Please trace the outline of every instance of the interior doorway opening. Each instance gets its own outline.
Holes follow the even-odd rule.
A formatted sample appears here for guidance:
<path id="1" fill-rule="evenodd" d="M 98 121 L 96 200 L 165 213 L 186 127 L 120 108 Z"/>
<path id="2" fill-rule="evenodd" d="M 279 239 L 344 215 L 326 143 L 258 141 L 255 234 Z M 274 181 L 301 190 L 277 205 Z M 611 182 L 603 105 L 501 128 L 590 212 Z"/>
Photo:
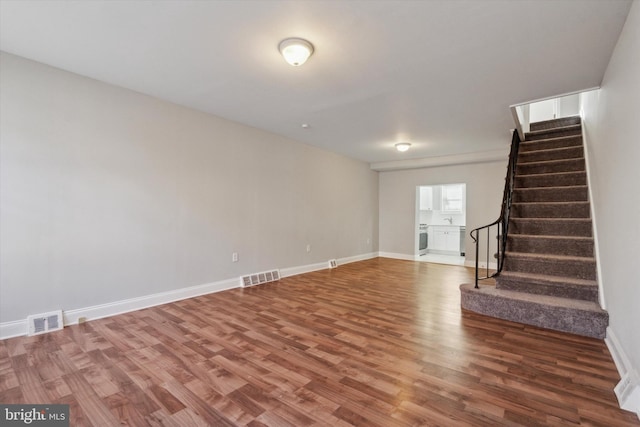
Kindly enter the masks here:
<path id="1" fill-rule="evenodd" d="M 415 259 L 419 261 L 458 265 L 464 265 L 465 261 L 466 213 L 466 183 L 452 183 L 446 184 L 418 186 L 416 192 L 416 220 Z"/>

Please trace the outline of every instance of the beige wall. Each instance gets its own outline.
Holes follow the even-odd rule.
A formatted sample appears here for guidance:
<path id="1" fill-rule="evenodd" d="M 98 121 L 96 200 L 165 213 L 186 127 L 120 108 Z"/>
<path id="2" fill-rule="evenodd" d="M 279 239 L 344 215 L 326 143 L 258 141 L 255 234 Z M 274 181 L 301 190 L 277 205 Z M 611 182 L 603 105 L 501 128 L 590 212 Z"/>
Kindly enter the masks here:
<path id="1" fill-rule="evenodd" d="M 475 260 L 475 249 L 468 233 L 474 228 L 488 224 L 499 217 L 508 159 L 505 155 L 505 161 L 435 167 L 418 169 L 380 172 L 379 176 L 380 230 L 380 252 L 412 257 L 415 253 L 415 236 L 417 232 L 415 224 L 416 204 L 416 190 L 417 186 L 453 183 L 466 183 L 467 208 L 466 221 L 467 235 L 465 241 L 467 260 Z M 506 137 L 505 142 L 508 146 L 510 138 Z"/>
<path id="2" fill-rule="evenodd" d="M 262 131 L 3 53 L 0 59 L 1 104 L 0 323 L 22 319 L 29 315 L 57 309 L 71 310 L 218 281 L 273 268 L 289 268 L 376 252 L 378 237 L 378 179 L 369 165 Z M 232 252 L 239 252 L 239 263 L 231 263 Z"/>
<path id="3" fill-rule="evenodd" d="M 584 119 L 591 188 L 597 229 L 601 279 L 607 310 L 610 316 L 610 329 L 618 340 L 636 372 L 640 373 L 640 281 L 637 268 L 640 251 L 640 167 L 640 47 L 640 4 L 637 0 L 633 5 L 607 69 L 600 90 L 588 93 L 583 97 Z M 636 400 L 640 405 L 640 395 Z"/>

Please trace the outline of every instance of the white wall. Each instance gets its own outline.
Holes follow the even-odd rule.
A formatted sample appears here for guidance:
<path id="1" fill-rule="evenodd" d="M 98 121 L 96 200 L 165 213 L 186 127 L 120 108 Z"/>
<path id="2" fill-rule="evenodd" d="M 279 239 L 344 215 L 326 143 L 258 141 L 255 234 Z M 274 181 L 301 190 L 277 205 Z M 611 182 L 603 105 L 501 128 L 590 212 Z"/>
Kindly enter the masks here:
<path id="1" fill-rule="evenodd" d="M 580 97 L 578 93 L 557 98 L 549 99 L 529 104 L 529 123 L 551 120 L 557 118 L 575 116 L 579 114 L 580 104 Z"/>
<path id="2" fill-rule="evenodd" d="M 379 217 L 380 225 L 379 238 L 380 252 L 385 253 L 413 257 L 415 253 L 415 238 L 417 231 L 415 226 L 416 200 L 416 187 L 420 186 L 453 183 L 466 183 L 466 234 L 465 243 L 467 260 L 475 260 L 475 249 L 468 234 L 474 228 L 485 225 L 497 219 L 500 211 L 508 158 L 508 153 L 504 161 L 436 167 L 419 169 L 379 172 L 379 197 L 380 209 Z M 505 142 L 509 144 L 509 137 Z"/>
<path id="3" fill-rule="evenodd" d="M 77 309 L 227 279 L 267 269 L 294 267 L 377 251 L 378 175 L 368 165 L 282 137 L 3 53 L 0 58 L 1 107 L 0 323 L 55 309 Z M 239 252 L 239 263 L 230 262 L 233 251 Z M 311 244 L 312 252 L 306 253 L 306 244 Z"/>
<path id="4" fill-rule="evenodd" d="M 530 104 L 530 123 L 534 123 L 553 119 L 555 111 L 556 105 L 556 99 L 550 99 Z"/>
<path id="5" fill-rule="evenodd" d="M 580 94 L 572 94 L 574 95 L 565 96 L 557 99 L 557 116 L 558 118 L 575 116 L 579 115 L 580 107 Z"/>
<path id="6" fill-rule="evenodd" d="M 583 94 L 584 122 L 591 188 L 599 242 L 600 268 L 605 299 L 610 317 L 610 330 L 616 337 L 635 371 L 640 373 L 640 281 L 638 271 L 638 261 L 640 257 L 640 192 L 638 188 L 640 176 L 640 4 L 637 0 L 633 5 L 607 69 L 600 90 Z M 640 405 L 636 410 L 640 413 Z"/>

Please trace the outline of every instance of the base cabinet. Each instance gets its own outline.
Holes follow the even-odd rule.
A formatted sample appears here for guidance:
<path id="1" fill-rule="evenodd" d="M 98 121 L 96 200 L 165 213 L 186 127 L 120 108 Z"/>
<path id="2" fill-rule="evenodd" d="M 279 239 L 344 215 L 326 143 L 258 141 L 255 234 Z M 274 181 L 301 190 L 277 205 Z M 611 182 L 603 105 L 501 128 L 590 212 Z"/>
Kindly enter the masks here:
<path id="1" fill-rule="evenodd" d="M 432 226 L 432 232 L 429 239 L 429 250 L 460 253 L 460 228 L 457 226 Z"/>

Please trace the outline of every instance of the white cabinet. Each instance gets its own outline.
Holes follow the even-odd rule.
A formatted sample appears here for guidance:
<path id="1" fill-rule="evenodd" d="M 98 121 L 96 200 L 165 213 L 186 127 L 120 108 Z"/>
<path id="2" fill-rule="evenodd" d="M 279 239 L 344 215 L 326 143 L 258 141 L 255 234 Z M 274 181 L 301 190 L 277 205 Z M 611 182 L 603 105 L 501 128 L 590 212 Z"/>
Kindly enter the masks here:
<path id="1" fill-rule="evenodd" d="M 446 243 L 446 231 L 438 227 L 432 227 L 432 231 L 430 234 L 429 244 L 428 249 L 433 250 L 444 250 Z"/>
<path id="2" fill-rule="evenodd" d="M 456 226 L 432 226 L 430 235 L 429 236 L 429 243 L 428 250 L 443 251 L 460 253 L 460 227 Z"/>
<path id="3" fill-rule="evenodd" d="M 420 190 L 420 202 L 419 206 L 421 211 L 434 211 L 440 210 L 441 206 L 441 186 L 423 186 L 419 188 Z"/>
<path id="4" fill-rule="evenodd" d="M 433 210 L 433 194 L 432 187 L 420 187 L 420 210 L 425 211 L 429 211 Z"/>

